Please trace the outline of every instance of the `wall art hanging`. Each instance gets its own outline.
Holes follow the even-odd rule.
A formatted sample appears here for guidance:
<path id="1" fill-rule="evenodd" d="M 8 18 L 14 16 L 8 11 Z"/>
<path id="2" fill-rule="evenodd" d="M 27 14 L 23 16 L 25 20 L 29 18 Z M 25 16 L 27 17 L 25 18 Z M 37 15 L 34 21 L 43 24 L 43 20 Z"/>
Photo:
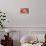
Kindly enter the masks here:
<path id="1" fill-rule="evenodd" d="M 23 14 L 29 14 L 29 8 L 20 8 L 20 13 Z"/>

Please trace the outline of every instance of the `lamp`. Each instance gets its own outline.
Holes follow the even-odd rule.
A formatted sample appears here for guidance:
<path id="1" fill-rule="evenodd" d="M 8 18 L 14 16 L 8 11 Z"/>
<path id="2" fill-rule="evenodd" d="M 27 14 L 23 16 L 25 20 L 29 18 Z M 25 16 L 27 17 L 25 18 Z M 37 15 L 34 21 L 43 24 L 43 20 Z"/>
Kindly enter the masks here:
<path id="1" fill-rule="evenodd" d="M 5 32 L 8 33 L 9 33 L 9 29 L 5 29 Z"/>
<path id="2" fill-rule="evenodd" d="M 5 29 L 5 33 L 6 31 L 8 38 L 9 36 L 9 29 Z"/>

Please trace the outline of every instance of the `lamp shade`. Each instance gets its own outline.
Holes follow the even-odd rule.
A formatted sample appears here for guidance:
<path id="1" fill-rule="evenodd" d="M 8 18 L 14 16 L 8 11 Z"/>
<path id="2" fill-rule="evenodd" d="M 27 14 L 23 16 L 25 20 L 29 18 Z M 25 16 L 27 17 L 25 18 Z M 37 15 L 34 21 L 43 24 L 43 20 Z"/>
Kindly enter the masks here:
<path id="1" fill-rule="evenodd" d="M 5 31 L 6 33 L 10 32 L 9 29 L 5 29 Z"/>

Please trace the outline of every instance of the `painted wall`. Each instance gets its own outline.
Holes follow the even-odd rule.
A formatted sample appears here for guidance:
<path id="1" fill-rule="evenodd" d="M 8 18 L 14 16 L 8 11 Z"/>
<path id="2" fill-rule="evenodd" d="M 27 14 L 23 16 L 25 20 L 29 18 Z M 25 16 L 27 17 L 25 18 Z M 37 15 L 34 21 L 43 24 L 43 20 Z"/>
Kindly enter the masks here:
<path id="1" fill-rule="evenodd" d="M 46 27 L 45 29 L 46 25 L 46 0 L 0 0 L 0 9 L 5 12 L 6 12 L 7 18 L 8 21 L 7 21 L 5 26 L 8 27 L 25 27 L 23 28 L 12 28 L 12 30 L 19 31 L 20 31 L 20 36 L 28 33 L 29 32 L 30 33 L 32 31 L 46 31 Z M 30 9 L 29 15 L 24 15 L 24 16 L 20 14 L 20 8 L 23 7 L 29 7 L 27 8 L 32 9 L 32 13 L 31 11 Z M 18 35 L 16 33 L 16 37 L 18 38 Z M 26 27 L 27 27 L 27 28 L 26 29 Z M 28 27 L 29 27 L 29 28 L 28 29 Z M 30 29 L 30 27 L 31 27 L 31 28 Z M 24 32 L 23 33 L 23 31 L 24 31 Z M 26 32 L 25 33 L 25 31 L 26 31 Z M 17 39 L 17 40 L 18 40 L 19 39 Z M 17 44 L 18 44 L 18 43 L 17 42 Z"/>
<path id="2" fill-rule="evenodd" d="M 6 12 L 8 22 L 6 24 L 7 27 L 46 27 L 46 0 L 0 0 L 0 9 L 5 12 Z M 20 12 L 20 8 L 22 8 L 23 7 L 28 7 L 30 11 L 29 14 L 30 15 L 21 15 Z M 32 8 L 32 12 L 31 10 Z"/>

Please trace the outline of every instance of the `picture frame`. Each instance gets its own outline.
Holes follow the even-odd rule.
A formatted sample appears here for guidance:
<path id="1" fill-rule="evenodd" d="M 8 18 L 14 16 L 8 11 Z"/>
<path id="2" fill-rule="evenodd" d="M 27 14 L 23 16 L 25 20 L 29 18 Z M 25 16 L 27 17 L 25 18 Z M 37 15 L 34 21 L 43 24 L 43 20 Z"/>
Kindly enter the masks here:
<path id="1" fill-rule="evenodd" d="M 23 14 L 29 14 L 29 8 L 20 8 L 20 13 Z"/>

